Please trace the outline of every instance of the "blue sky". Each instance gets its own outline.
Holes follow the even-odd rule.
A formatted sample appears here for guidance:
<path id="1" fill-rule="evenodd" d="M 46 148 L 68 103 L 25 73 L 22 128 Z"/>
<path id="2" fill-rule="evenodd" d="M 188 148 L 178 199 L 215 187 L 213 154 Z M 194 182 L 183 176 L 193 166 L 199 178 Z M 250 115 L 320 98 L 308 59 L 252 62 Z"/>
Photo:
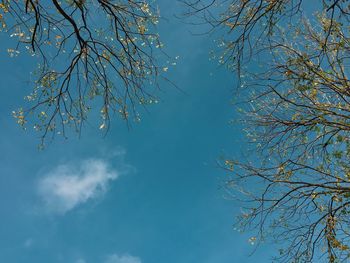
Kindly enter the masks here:
<path id="1" fill-rule="evenodd" d="M 0 106 L 1 113 L 0 164 L 0 261 L 8 263 L 38 263 L 42 262 L 91 263 L 198 263 L 271 262 L 272 250 L 263 246 L 253 255 L 249 256 L 254 248 L 248 241 L 251 233 L 241 234 L 234 230 L 234 216 L 240 213 L 239 203 L 225 199 L 220 186 L 228 175 L 216 166 L 216 159 L 223 154 L 238 155 L 244 148 L 242 129 L 228 124 L 235 116 L 234 108 L 231 104 L 235 82 L 234 76 L 208 59 L 208 53 L 213 44 L 207 36 L 191 36 L 190 31 L 196 29 L 179 21 L 172 15 L 180 10 L 176 1 L 159 1 L 161 13 L 169 19 L 161 21 L 160 34 L 171 56 L 179 55 L 178 66 L 169 69 L 169 75 L 184 92 L 180 92 L 165 82 L 159 94 L 160 102 L 142 113 L 142 121 L 128 129 L 123 121 L 115 119 L 108 135 L 103 136 L 92 118 L 79 139 L 72 134 L 68 140 L 57 139 L 43 151 L 37 150 L 39 140 L 34 132 L 21 130 L 10 113 L 24 102 L 22 98 L 30 92 L 29 73 L 35 65 L 35 59 L 24 56 L 9 58 L 5 51 L 11 44 L 1 35 L 0 65 L 1 69 L 0 83 L 3 91 Z"/>

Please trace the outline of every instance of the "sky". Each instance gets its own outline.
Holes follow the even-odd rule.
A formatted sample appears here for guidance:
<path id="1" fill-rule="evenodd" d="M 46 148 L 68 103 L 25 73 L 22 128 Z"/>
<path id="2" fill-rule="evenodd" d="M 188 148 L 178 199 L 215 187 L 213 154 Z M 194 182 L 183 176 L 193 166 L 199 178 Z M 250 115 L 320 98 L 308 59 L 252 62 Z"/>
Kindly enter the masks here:
<path id="1" fill-rule="evenodd" d="M 0 99 L 0 212 L 0 262 L 13 263 L 167 263 L 231 263 L 270 262 L 274 252 L 269 246 L 262 246 L 253 254 L 255 247 L 248 242 L 252 234 L 235 232 L 234 218 L 240 213 L 240 204 L 225 197 L 225 193 L 221 187 L 228 175 L 216 165 L 217 159 L 224 154 L 237 155 L 245 149 L 242 128 L 229 123 L 237 117 L 231 101 L 234 95 L 235 79 L 233 74 L 209 59 L 209 50 L 215 45 L 208 36 L 193 36 L 194 28 L 175 17 L 182 9 L 178 2 L 161 0 L 159 4 L 162 16 L 167 18 L 160 21 L 159 31 L 166 48 L 172 56 L 179 56 L 178 65 L 169 69 L 169 76 L 183 92 L 164 82 L 159 93 L 159 103 L 151 106 L 142 115 L 142 121 L 129 129 L 123 121 L 116 119 L 106 137 L 98 129 L 97 120 L 90 119 L 80 137 L 72 134 L 68 140 L 56 139 L 43 150 L 38 150 L 39 138 L 34 132 L 22 130 L 10 114 L 23 103 L 23 97 L 30 92 L 30 73 L 35 65 L 34 59 L 27 56 L 9 57 L 5 51 L 11 45 L 5 36 L 1 36 L 0 59 L 2 95 Z"/>

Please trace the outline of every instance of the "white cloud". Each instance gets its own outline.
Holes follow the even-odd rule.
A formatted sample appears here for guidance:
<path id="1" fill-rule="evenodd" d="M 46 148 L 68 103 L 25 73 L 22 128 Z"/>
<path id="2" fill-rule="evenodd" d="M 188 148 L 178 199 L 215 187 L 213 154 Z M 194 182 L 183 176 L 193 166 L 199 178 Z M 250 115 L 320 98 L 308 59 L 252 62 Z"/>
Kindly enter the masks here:
<path id="1" fill-rule="evenodd" d="M 63 214 L 79 205 L 97 197 L 105 193 L 109 182 L 118 178 L 119 173 L 109 169 L 108 165 L 105 161 L 98 159 L 92 159 L 81 162 L 79 165 L 62 165 L 57 167 L 42 178 L 39 182 L 38 189 L 39 193 L 43 200 L 47 209 L 51 212 Z"/>
<path id="2" fill-rule="evenodd" d="M 132 256 L 127 254 L 123 255 L 120 256 L 116 254 L 111 254 L 113 255 L 108 256 L 105 262 L 106 263 L 142 263 L 141 259 L 137 257 Z"/>
<path id="3" fill-rule="evenodd" d="M 85 263 L 87 262 L 83 259 L 79 259 L 74 263 Z"/>

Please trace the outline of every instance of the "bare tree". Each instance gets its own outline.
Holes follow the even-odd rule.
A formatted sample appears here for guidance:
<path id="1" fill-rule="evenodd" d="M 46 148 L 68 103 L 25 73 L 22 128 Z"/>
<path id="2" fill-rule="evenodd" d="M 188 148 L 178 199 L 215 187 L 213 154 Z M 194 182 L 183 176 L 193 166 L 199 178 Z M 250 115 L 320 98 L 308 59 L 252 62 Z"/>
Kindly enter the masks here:
<path id="1" fill-rule="evenodd" d="M 106 130 L 109 126 L 111 112 L 119 112 L 123 119 L 138 119 L 137 106 L 152 103 L 155 99 L 154 95 L 157 88 L 157 80 L 163 70 L 157 61 L 158 57 L 165 54 L 161 51 L 162 44 L 155 29 L 159 19 L 159 11 L 147 1 L 119 0 L 112 1 L 102 0 L 75 0 L 59 1 L 55 0 L 41 1 L 33 0 L 17 1 L 3 0 L 0 4 L 0 21 L 5 32 L 16 38 L 18 42 L 15 48 L 7 50 L 11 55 L 15 55 L 22 50 L 27 50 L 39 59 L 39 65 L 35 73 L 35 86 L 33 92 L 26 97 L 30 106 L 19 110 L 13 113 L 19 124 L 24 125 L 28 119 L 35 122 L 34 128 L 41 132 L 43 140 L 48 133 L 65 135 L 66 126 L 73 126 L 78 132 L 87 118 L 87 113 L 93 109 L 99 109 L 102 120 L 100 128 Z"/>
<path id="2" fill-rule="evenodd" d="M 350 237 L 350 161 L 350 85 L 348 68 L 350 63 L 349 1 L 314 1 L 312 11 L 303 11 L 303 5 L 310 7 L 310 1 L 272 0 L 238 0 L 236 1 L 215 1 L 205 4 L 201 0 L 188 4 L 191 14 L 201 15 L 214 29 L 225 32 L 220 43 L 221 52 L 219 56 L 220 62 L 239 72 L 244 96 L 248 96 L 245 106 L 241 109 L 244 123 L 250 143 L 248 151 L 253 150 L 254 154 L 247 155 L 247 161 L 226 159 L 219 163 L 233 175 L 227 183 L 228 189 L 240 189 L 246 203 L 240 222 L 243 229 L 253 229 L 259 234 L 252 239 L 262 241 L 269 237 L 280 243 L 281 248 L 276 259 L 282 262 L 318 262 L 322 260 L 330 262 L 348 262 L 350 255 L 349 241 Z"/>

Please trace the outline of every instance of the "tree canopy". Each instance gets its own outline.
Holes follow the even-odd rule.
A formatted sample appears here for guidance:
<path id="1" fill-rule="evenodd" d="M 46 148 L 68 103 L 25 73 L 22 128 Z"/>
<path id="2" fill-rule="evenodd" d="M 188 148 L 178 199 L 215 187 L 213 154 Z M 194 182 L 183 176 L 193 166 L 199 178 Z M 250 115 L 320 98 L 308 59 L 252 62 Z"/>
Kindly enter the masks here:
<path id="1" fill-rule="evenodd" d="M 138 104 L 145 105 L 155 100 L 155 94 L 159 77 L 164 70 L 158 61 L 164 54 L 161 50 L 162 46 L 155 28 L 159 20 L 159 10 L 146 1 L 107 1 L 103 0 L 89 1 L 74 0 L 60 1 L 34 1 L 30 0 L 22 1 L 3 0 L 0 5 L 0 17 L 3 31 L 16 39 L 15 47 L 7 50 L 12 57 L 23 51 L 27 51 L 38 59 L 38 66 L 34 73 L 35 78 L 33 92 L 26 97 L 29 106 L 25 107 L 13 112 L 14 116 L 23 127 L 29 120 L 41 134 L 43 139 L 50 133 L 53 137 L 56 133 L 65 136 L 66 127 L 70 126 L 79 132 L 89 112 L 93 109 L 100 111 L 101 118 L 100 129 L 108 129 L 111 113 L 118 112 L 124 120 L 136 120 L 140 118 L 137 108 Z"/>
<path id="2" fill-rule="evenodd" d="M 263 241 L 271 237 L 280 244 L 280 253 L 275 259 L 282 262 L 312 262 L 324 259 L 329 262 L 344 262 L 349 259 L 350 169 L 349 162 L 350 150 L 349 133 L 350 121 L 349 64 L 350 36 L 349 28 L 350 8 L 349 1 L 315 1 L 312 7 L 305 1 L 273 0 L 269 1 L 257 0 L 217 1 L 209 1 L 186 2 L 190 9 L 189 13 L 199 15 L 211 26 L 210 31 L 221 33 L 222 37 L 219 44 L 220 51 L 216 53 L 220 62 L 238 73 L 240 80 L 239 87 L 242 95 L 247 97 L 245 106 L 241 107 L 241 114 L 253 154 L 246 154 L 246 161 L 226 158 L 220 164 L 232 174 L 232 178 L 226 183 L 228 188 L 240 189 L 248 202 L 240 219 L 241 226 L 259 232 L 253 240 Z"/>

